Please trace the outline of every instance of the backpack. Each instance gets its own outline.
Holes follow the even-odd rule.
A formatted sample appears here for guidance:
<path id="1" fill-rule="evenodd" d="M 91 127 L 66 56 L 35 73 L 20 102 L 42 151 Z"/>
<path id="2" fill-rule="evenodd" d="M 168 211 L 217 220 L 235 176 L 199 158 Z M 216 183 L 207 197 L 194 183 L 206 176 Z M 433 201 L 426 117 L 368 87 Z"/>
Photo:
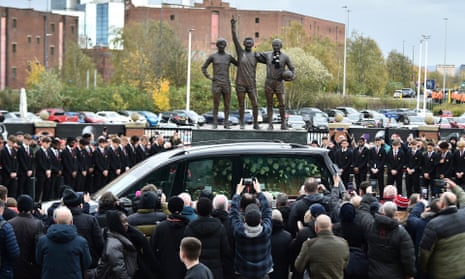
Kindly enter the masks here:
<path id="1" fill-rule="evenodd" d="M 1 231 L 3 227 L 7 222 L 7 221 L 3 219 L 3 220 L 0 221 L 0 229 Z M 2 253 L 0 253 L 0 270 L 3 266 L 3 264 Z"/>

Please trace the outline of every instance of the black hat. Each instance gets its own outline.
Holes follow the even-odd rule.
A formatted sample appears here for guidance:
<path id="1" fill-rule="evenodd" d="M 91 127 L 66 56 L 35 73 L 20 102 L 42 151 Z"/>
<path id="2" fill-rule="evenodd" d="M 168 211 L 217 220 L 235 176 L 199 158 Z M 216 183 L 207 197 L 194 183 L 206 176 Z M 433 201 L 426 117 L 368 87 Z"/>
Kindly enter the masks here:
<path id="1" fill-rule="evenodd" d="M 68 188 L 64 190 L 62 198 L 65 205 L 69 207 L 73 207 L 78 206 L 83 202 L 82 195 L 80 195 L 71 189 L 69 188 Z"/>
<path id="2" fill-rule="evenodd" d="M 182 212 L 184 207 L 184 203 L 182 199 L 176 196 L 175 196 L 171 198 L 170 199 L 168 202 L 168 207 L 169 211 L 173 214 L 179 214 Z"/>
<path id="3" fill-rule="evenodd" d="M 198 199 L 196 207 L 197 207 L 197 212 L 199 216 L 209 216 L 212 210 L 212 202 L 209 198 L 205 197 L 202 197 Z"/>
<path id="4" fill-rule="evenodd" d="M 355 208 L 351 203 L 346 203 L 341 206 L 339 216 L 341 221 L 344 222 L 350 223 L 354 220 L 355 216 L 356 213 Z"/>
<path id="5" fill-rule="evenodd" d="M 247 205 L 247 207 L 245 209 L 245 221 L 247 225 L 251 227 L 255 227 L 259 225 L 261 222 L 261 213 L 259 207 L 254 203 Z"/>
<path id="6" fill-rule="evenodd" d="M 143 193 L 140 199 L 139 208 L 142 209 L 155 209 L 158 197 L 157 196 L 154 192 L 149 192 L 151 191 Z"/>
<path id="7" fill-rule="evenodd" d="M 32 198 L 28 195 L 27 195 L 23 194 L 25 195 L 20 195 L 17 199 L 17 207 L 19 212 L 25 212 L 32 211 L 33 207 L 33 202 Z"/>
<path id="8" fill-rule="evenodd" d="M 322 214 L 327 214 L 326 210 L 323 205 L 322 205 L 319 203 L 313 203 L 309 208 L 311 214 L 313 218 L 315 218 Z"/>

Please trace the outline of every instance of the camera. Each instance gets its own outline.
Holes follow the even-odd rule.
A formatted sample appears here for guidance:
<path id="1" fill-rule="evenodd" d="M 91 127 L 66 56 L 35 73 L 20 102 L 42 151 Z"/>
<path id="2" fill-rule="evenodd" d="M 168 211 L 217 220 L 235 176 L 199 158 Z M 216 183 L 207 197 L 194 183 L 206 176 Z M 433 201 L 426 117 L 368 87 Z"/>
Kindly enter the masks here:
<path id="1" fill-rule="evenodd" d="M 243 192 L 246 193 L 255 193 L 255 190 L 253 184 L 255 180 L 252 176 L 251 178 L 244 178 L 243 180 L 243 184 L 245 187 Z"/>

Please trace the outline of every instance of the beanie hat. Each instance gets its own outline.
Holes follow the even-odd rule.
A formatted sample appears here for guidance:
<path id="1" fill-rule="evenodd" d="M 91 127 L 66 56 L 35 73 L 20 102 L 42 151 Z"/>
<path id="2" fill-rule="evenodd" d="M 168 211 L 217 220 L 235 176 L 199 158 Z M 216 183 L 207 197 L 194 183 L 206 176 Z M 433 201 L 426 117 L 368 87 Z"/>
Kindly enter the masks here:
<path id="1" fill-rule="evenodd" d="M 20 195 L 17 200 L 17 207 L 19 212 L 25 212 L 32 211 L 33 207 L 33 202 L 32 198 L 28 195 Z"/>
<path id="2" fill-rule="evenodd" d="M 342 222 L 345 222 L 350 223 L 354 220 L 356 212 L 355 211 L 355 207 L 350 203 L 346 203 L 341 206 L 339 216 Z"/>
<path id="3" fill-rule="evenodd" d="M 409 199 L 405 197 L 400 196 L 402 195 L 398 195 L 394 198 L 394 202 L 397 206 L 399 211 L 403 211 L 407 210 L 409 203 Z"/>
<path id="4" fill-rule="evenodd" d="M 154 192 L 149 192 L 146 192 L 141 196 L 139 204 L 139 209 L 155 209 L 158 197 L 157 196 Z"/>
<path id="5" fill-rule="evenodd" d="M 326 214 L 326 209 L 319 203 L 313 203 L 309 208 L 311 214 L 313 218 L 317 218 L 318 216 L 322 214 Z"/>
<path id="6" fill-rule="evenodd" d="M 182 199 L 176 196 L 175 196 L 171 198 L 170 199 L 168 202 L 168 207 L 169 211 L 173 214 L 179 214 L 182 212 L 184 207 L 184 203 Z"/>
<path id="7" fill-rule="evenodd" d="M 63 202 L 66 206 L 71 207 L 79 206 L 83 201 L 82 196 L 77 193 L 71 189 L 69 188 L 68 188 L 64 190 L 62 198 L 63 200 Z"/>
<path id="8" fill-rule="evenodd" d="M 245 209 L 245 221 L 247 225 L 251 227 L 255 227 L 259 225 L 261 222 L 261 213 L 259 207 L 257 206 L 258 205 L 253 203 L 248 205 L 247 206 Z"/>
<path id="9" fill-rule="evenodd" d="M 197 212 L 199 216 L 209 216 L 212 210 L 212 202 L 209 198 L 203 197 L 202 197 L 198 199 L 196 206 Z"/>

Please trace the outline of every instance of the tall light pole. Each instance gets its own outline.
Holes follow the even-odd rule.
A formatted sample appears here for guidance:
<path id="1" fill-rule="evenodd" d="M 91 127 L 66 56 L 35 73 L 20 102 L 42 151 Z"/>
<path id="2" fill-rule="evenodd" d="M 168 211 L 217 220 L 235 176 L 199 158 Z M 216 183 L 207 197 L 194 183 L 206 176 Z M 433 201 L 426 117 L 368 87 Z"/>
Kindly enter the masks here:
<path id="1" fill-rule="evenodd" d="M 192 31 L 196 30 L 194 29 L 189 29 L 188 34 L 188 57 L 187 74 L 187 78 L 186 91 L 187 89 L 186 96 L 186 112 L 190 110 L 190 90 L 191 62 L 191 51 L 192 45 L 191 47 L 192 41 Z"/>
<path id="2" fill-rule="evenodd" d="M 420 99 L 421 87 L 421 66 L 422 54 L 422 50 L 423 40 L 420 40 L 419 53 L 418 57 L 419 57 L 418 67 L 418 71 L 417 90 L 417 101 L 416 108 L 418 112 L 419 110 Z M 424 94 L 426 94 L 426 88 L 424 88 Z"/>
<path id="3" fill-rule="evenodd" d="M 423 116 L 425 116 L 426 110 L 427 89 L 427 67 L 428 49 L 428 40 L 429 40 L 431 36 L 429 35 L 422 35 L 423 39 L 425 42 L 425 62 L 424 83 L 424 91 L 423 102 L 424 100 L 423 107 Z"/>
<path id="4" fill-rule="evenodd" d="M 447 26 L 448 18 L 443 18 L 443 19 L 445 23 L 445 27 L 444 46 L 444 55 L 443 72 L 443 94 L 446 94 L 446 62 L 447 44 Z M 450 103 L 451 99 L 450 92 L 448 94 L 448 103 Z"/>
<path id="5" fill-rule="evenodd" d="M 347 22 L 345 31 L 344 50 L 344 54 L 343 73 L 343 92 L 342 94 L 345 98 L 346 92 L 346 73 L 347 55 L 347 39 L 349 31 L 349 15 L 350 11 L 347 6 L 343 6 L 342 8 L 346 9 L 347 13 Z"/>

